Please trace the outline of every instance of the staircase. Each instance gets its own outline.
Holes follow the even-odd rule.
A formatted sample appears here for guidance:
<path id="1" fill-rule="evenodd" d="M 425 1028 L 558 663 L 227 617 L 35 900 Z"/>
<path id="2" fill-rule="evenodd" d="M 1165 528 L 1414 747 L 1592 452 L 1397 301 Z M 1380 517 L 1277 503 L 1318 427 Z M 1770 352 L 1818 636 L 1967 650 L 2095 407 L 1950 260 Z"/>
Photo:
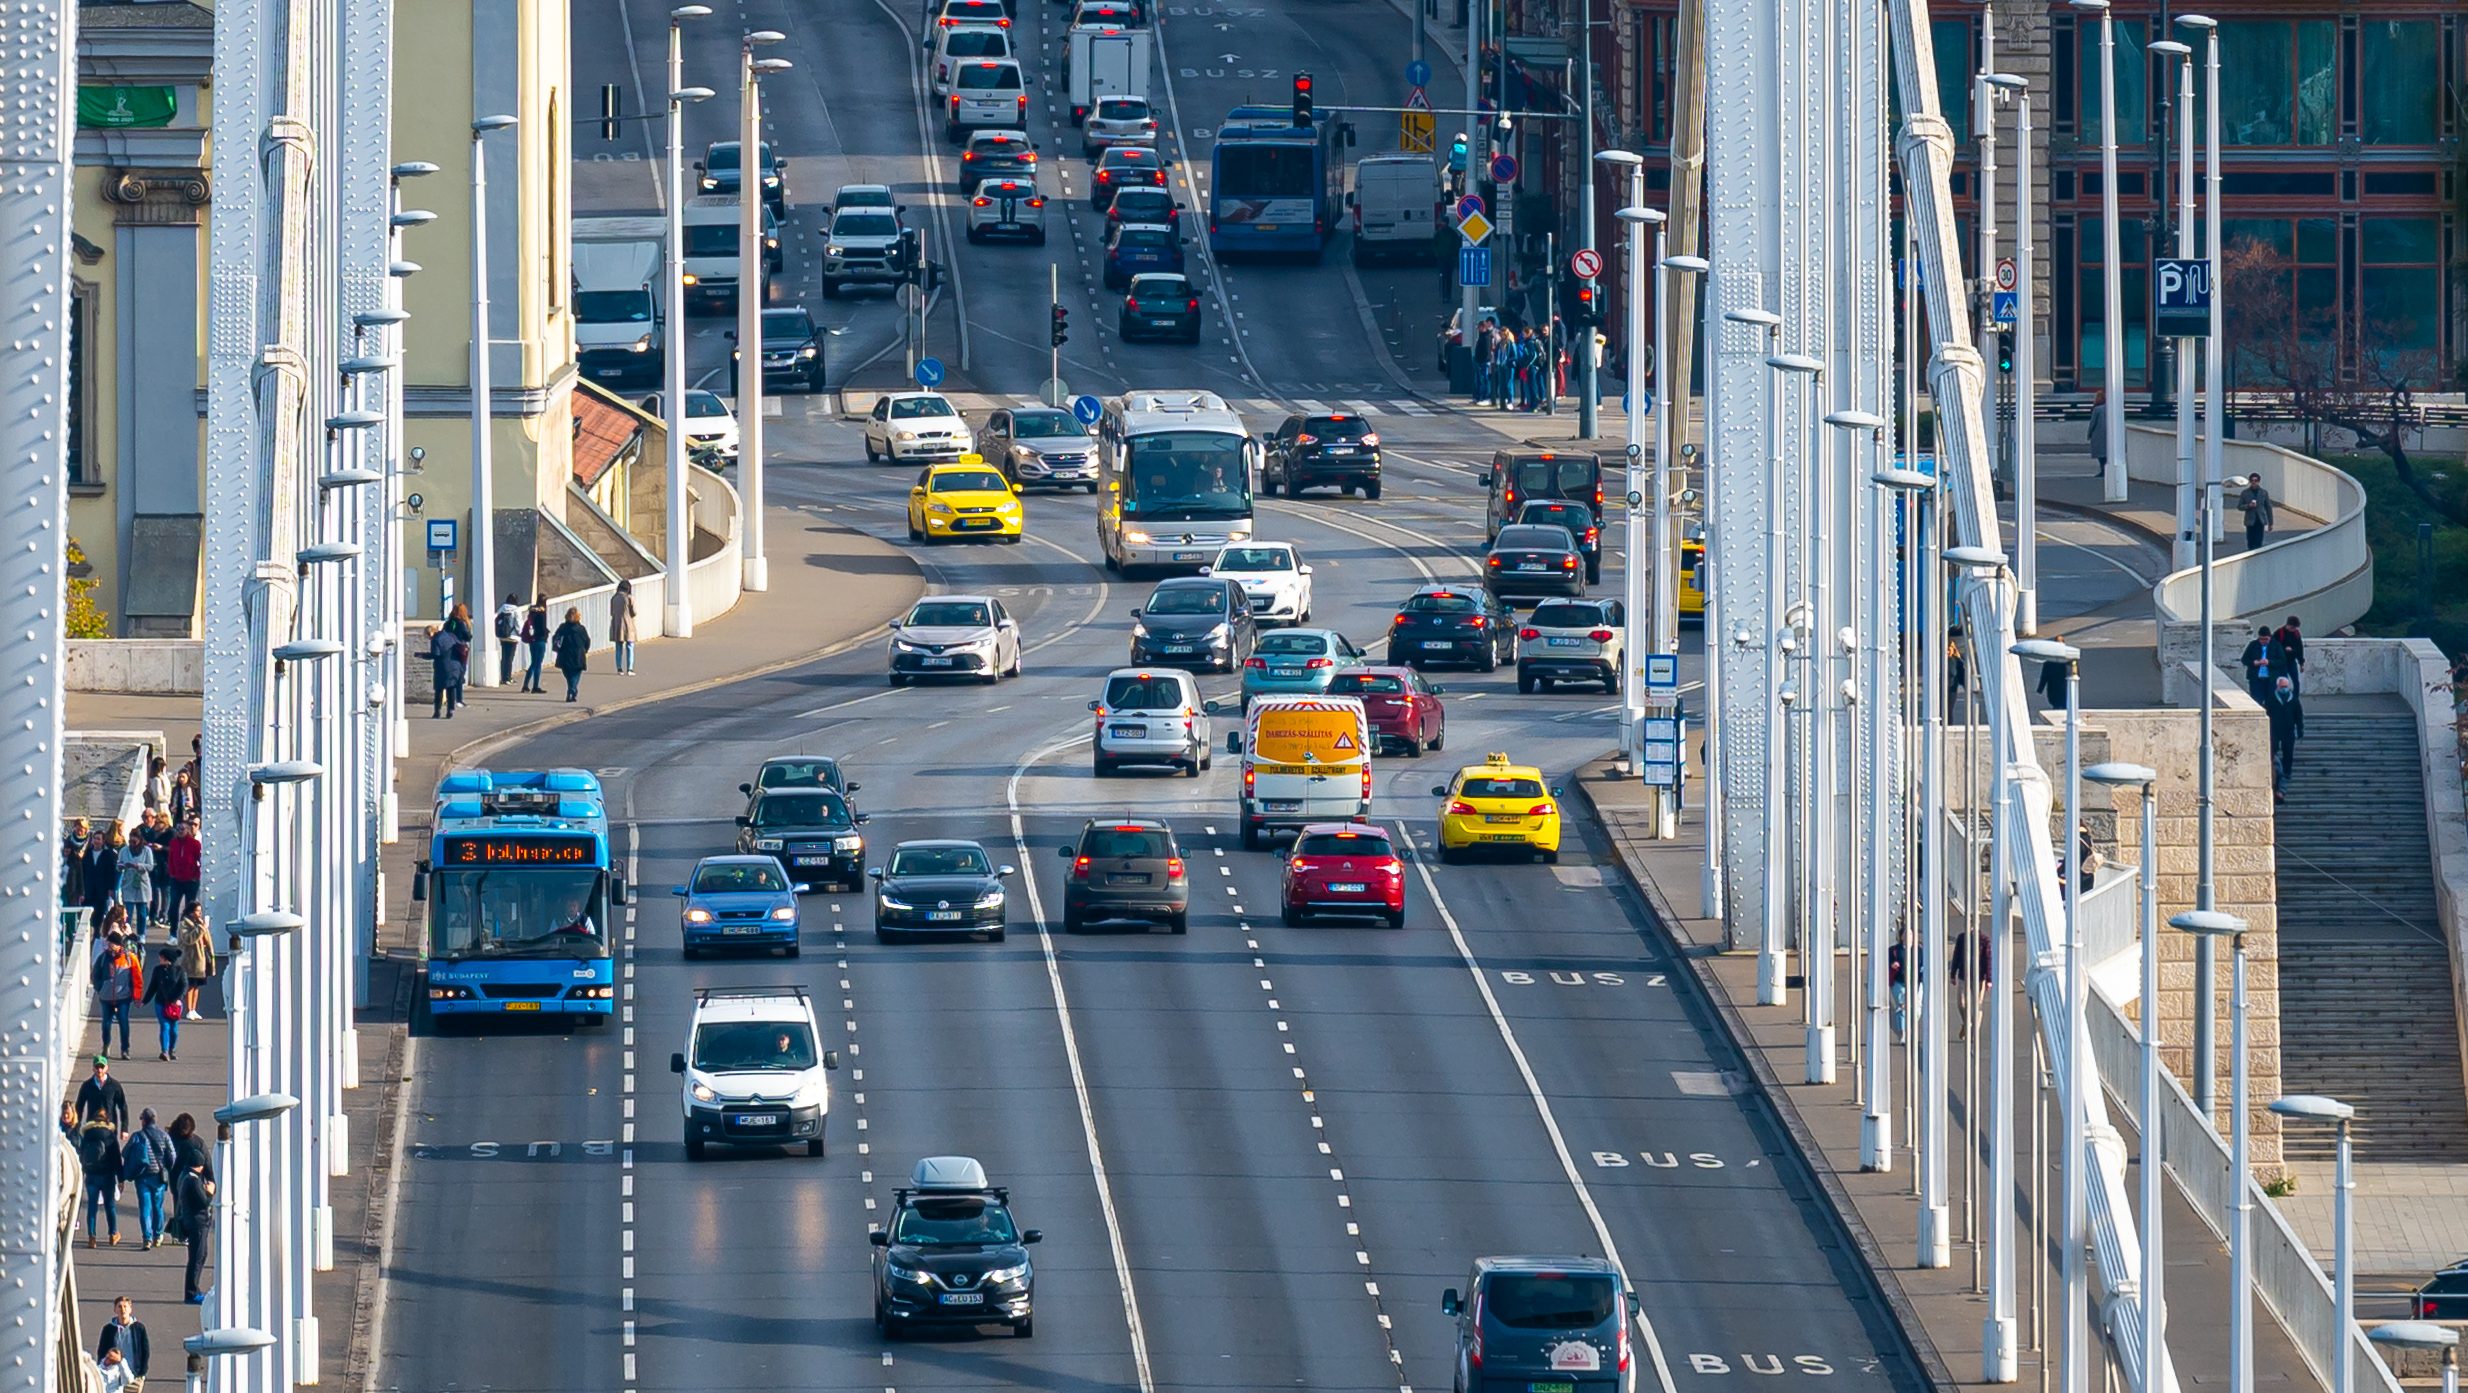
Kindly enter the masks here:
<path id="1" fill-rule="evenodd" d="M 2448 954 L 2437 920 L 2415 721 L 2398 701 L 2324 698 L 2309 702 L 2307 727 L 2275 826 L 2282 1080 L 2287 1092 L 2330 1095 L 2357 1108 L 2353 1139 L 2361 1160 L 2453 1162 L 2468 1154 L 2468 1114 Z M 2330 1160 L 2336 1144 L 2331 1128 L 2288 1128 L 2284 1152 L 2293 1161 Z"/>

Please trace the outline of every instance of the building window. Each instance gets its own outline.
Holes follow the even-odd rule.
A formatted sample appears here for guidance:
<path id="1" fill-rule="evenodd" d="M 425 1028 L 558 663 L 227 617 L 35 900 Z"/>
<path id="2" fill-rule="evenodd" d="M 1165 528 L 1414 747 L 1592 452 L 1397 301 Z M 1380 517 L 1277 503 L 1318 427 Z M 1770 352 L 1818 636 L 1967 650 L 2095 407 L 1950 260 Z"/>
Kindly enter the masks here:
<path id="1" fill-rule="evenodd" d="M 2115 54 L 2115 102 L 2119 129 L 2118 144 L 2135 147 L 2147 143 L 2150 119 L 2147 94 L 2149 62 L 2145 52 L 2146 26 L 2142 21 L 2117 20 L 2113 22 Z M 2095 22 L 2077 26 L 2079 89 L 2077 107 L 2080 138 L 2085 145 L 2096 146 L 2102 141 L 2101 58 L 2102 24 Z"/>
<path id="2" fill-rule="evenodd" d="M 1974 141 L 1971 122 L 1972 75 L 1978 67 L 1978 48 L 1970 18 L 1932 20 L 1932 32 L 1941 114 L 1948 124 L 1958 145 L 1968 145 Z"/>
<path id="3" fill-rule="evenodd" d="M 2297 335 L 2335 336 L 2339 295 L 2337 219 L 2328 217 L 2288 218 L 2235 217 L 2222 220 L 2223 256 L 2232 269 L 2255 258 L 2266 259 L 2270 293 L 2239 298 L 2243 306 L 2227 329 L 2228 377 L 2232 387 L 2282 385 L 2283 365 L 2293 358 L 2288 348 Z M 2264 323 L 2256 305 L 2284 306 L 2286 322 Z"/>
<path id="4" fill-rule="evenodd" d="M 2430 145 L 2438 138 L 2442 94 L 2439 73 L 2442 45 L 2437 21 L 2367 20 L 2360 22 L 2362 106 L 2361 139 L 2368 145 Z"/>
<path id="5" fill-rule="evenodd" d="M 2079 373 L 2086 385 L 2104 384 L 2109 336 L 2105 320 L 2101 217 L 2097 208 L 2078 214 L 2079 258 Z M 2124 266 L 2120 283 L 2125 355 L 2124 380 L 2129 387 L 2144 385 L 2147 349 L 2149 290 L 2147 226 L 2141 218 L 2129 214 L 2119 221 L 2120 256 Z"/>
<path id="6" fill-rule="evenodd" d="M 2221 59 L 2220 119 L 2224 144 L 2250 146 L 2329 145 L 2336 136 L 2338 80 L 2336 25 L 2330 20 L 2222 21 L 2218 30 Z"/>
<path id="7" fill-rule="evenodd" d="M 2429 380 L 2433 375 L 2426 357 L 2437 350 L 2442 302 L 2441 241 L 2439 219 L 2373 216 L 2359 220 L 2360 282 L 2359 328 L 2361 352 L 2379 361 L 2375 365 L 2359 364 L 2368 370 L 2402 374 L 2413 380 Z"/>
<path id="8" fill-rule="evenodd" d="M 69 340 L 67 365 L 66 444 L 67 478 L 68 485 L 99 487 L 103 481 L 89 454 L 88 407 L 89 357 L 92 351 L 90 324 L 93 308 L 93 293 L 87 283 L 71 278 L 70 286 Z"/>

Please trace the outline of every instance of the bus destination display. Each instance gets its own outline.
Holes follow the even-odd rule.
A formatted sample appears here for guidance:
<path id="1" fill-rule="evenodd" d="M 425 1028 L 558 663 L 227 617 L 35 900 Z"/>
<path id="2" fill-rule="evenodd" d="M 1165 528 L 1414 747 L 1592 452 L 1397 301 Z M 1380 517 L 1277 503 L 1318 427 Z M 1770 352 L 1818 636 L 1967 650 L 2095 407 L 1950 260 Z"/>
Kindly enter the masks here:
<path id="1" fill-rule="evenodd" d="M 495 836 L 450 836 L 443 838 L 443 856 L 439 864 L 441 869 L 472 866 L 589 866 L 597 864 L 598 856 L 594 838 L 577 836 Z"/>

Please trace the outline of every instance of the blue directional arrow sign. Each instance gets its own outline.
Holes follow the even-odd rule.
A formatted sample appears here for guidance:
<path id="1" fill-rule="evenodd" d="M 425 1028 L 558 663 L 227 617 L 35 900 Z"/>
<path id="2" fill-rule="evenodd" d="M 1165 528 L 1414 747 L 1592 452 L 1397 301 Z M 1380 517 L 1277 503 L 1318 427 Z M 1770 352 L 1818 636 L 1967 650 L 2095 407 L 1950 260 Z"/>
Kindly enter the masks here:
<path id="1" fill-rule="evenodd" d="M 927 357 L 919 360 L 915 368 L 915 380 L 923 387 L 931 389 L 940 385 L 945 376 L 945 367 L 938 358 Z"/>
<path id="2" fill-rule="evenodd" d="M 1458 279 L 1460 284 L 1466 286 L 1489 286 L 1493 276 L 1492 249 L 1486 246 L 1461 246 Z"/>
<path id="3" fill-rule="evenodd" d="M 1075 397 L 1072 403 L 1072 412 L 1076 419 L 1084 425 L 1095 425 L 1102 415 L 1102 403 L 1096 396 L 1084 394 Z"/>
<path id="4" fill-rule="evenodd" d="M 1431 65 L 1425 60 L 1416 59 L 1409 62 L 1405 70 L 1406 80 L 1409 86 L 1420 87 L 1428 85 L 1432 75 Z"/>

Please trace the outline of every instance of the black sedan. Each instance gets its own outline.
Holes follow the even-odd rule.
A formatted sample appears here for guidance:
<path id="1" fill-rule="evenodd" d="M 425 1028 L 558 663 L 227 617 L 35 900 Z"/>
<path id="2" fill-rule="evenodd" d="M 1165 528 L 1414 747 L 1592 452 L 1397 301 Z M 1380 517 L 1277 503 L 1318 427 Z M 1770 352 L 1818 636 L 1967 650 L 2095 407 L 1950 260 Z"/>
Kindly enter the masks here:
<path id="1" fill-rule="evenodd" d="M 1128 663 L 1133 666 L 1162 666 L 1233 672 L 1252 654 L 1258 634 L 1245 592 L 1238 581 L 1213 577 L 1183 577 L 1160 582 L 1142 606 L 1131 611 L 1134 622 Z"/>
<path id="2" fill-rule="evenodd" d="M 1118 318 L 1118 330 L 1125 342 L 1143 338 L 1177 338 L 1196 344 L 1201 336 L 1200 295 L 1187 276 L 1177 273 L 1148 273 L 1133 276 Z"/>
<path id="3" fill-rule="evenodd" d="M 810 393 L 822 390 L 826 382 L 825 335 L 804 306 L 766 307 L 759 318 L 764 389 L 795 387 Z M 731 349 L 731 394 L 736 393 L 743 350 Z"/>
<path id="4" fill-rule="evenodd" d="M 1381 496 L 1380 438 L 1367 419 L 1356 414 L 1291 415 L 1266 442 L 1261 471 L 1261 492 L 1273 494 L 1281 488 L 1290 497 L 1297 497 L 1307 488 L 1330 487 L 1374 500 Z"/>
<path id="5" fill-rule="evenodd" d="M 900 843 L 884 866 L 869 869 L 867 875 L 876 882 L 874 912 L 876 940 L 887 943 L 904 934 L 934 932 L 987 935 L 992 942 L 1004 941 L 1006 928 L 1006 894 L 1002 881 L 1017 873 L 1013 865 L 996 866 L 980 843 L 959 840 L 923 840 Z"/>
<path id="6" fill-rule="evenodd" d="M 842 794 L 827 790 L 779 789 L 757 791 L 747 813 L 738 816 L 737 851 L 778 857 L 793 881 L 819 884 L 827 881 L 851 890 L 861 883 L 865 841 L 857 829 L 871 818 L 853 811 Z"/>
<path id="7" fill-rule="evenodd" d="M 1414 592 L 1395 616 L 1387 638 L 1387 662 L 1393 666 L 1420 666 L 1436 663 L 1466 663 L 1487 672 L 1513 659 L 1516 627 L 1513 615 L 1503 601 L 1488 591 L 1468 586 L 1433 585 Z"/>
<path id="8" fill-rule="evenodd" d="M 1589 584 L 1599 583 L 1602 564 L 1602 531 L 1590 506 L 1581 502 L 1561 500 L 1530 500 L 1522 505 L 1514 521 L 1519 524 L 1554 525 L 1566 528 L 1577 541 Z"/>
<path id="9" fill-rule="evenodd" d="M 1583 557 L 1575 538 L 1565 526 L 1521 524 L 1502 528 L 1492 544 L 1484 572 L 1484 587 L 1495 597 L 1582 597 L 1587 583 Z"/>

